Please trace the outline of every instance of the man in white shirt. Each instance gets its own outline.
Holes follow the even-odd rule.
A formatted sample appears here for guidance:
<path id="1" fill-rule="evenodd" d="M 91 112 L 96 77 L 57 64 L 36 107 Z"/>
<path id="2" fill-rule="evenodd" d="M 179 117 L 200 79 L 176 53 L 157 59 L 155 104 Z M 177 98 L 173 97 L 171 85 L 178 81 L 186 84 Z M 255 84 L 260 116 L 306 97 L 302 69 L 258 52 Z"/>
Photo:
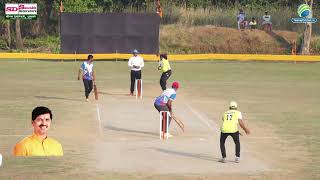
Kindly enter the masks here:
<path id="1" fill-rule="evenodd" d="M 144 62 L 143 58 L 138 55 L 139 54 L 138 50 L 134 49 L 133 52 L 133 56 L 129 58 L 128 65 L 131 69 L 131 82 L 130 91 L 130 95 L 133 96 L 134 88 L 135 84 L 135 80 L 137 79 L 141 79 L 141 70 L 143 66 L 144 68 Z"/>
<path id="2" fill-rule="evenodd" d="M 262 25 L 264 30 L 272 31 L 270 30 L 272 30 L 272 26 L 271 17 L 268 13 L 268 11 L 265 11 L 265 15 L 261 18 L 263 19 Z"/>
<path id="3" fill-rule="evenodd" d="M 88 57 L 86 61 L 82 63 L 82 64 L 78 72 L 78 78 L 76 79 L 80 80 L 80 76 L 82 73 L 82 79 L 84 84 L 85 92 L 86 101 L 88 102 L 89 100 L 89 95 L 93 88 L 93 84 L 95 80 L 95 73 L 93 67 L 93 57 L 92 55 L 88 55 Z"/>
<path id="4" fill-rule="evenodd" d="M 244 11 L 241 9 L 239 9 L 239 14 L 237 16 L 237 21 L 238 29 L 241 30 L 239 29 L 244 29 L 245 28 L 243 23 L 245 19 L 246 16 Z"/>

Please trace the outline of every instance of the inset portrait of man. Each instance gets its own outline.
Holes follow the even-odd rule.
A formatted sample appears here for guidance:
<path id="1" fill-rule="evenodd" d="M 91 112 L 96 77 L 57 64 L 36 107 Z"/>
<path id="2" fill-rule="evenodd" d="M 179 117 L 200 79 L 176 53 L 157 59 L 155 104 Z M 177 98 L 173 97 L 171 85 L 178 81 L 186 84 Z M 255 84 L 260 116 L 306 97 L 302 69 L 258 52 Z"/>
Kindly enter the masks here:
<path id="1" fill-rule="evenodd" d="M 39 107 L 34 108 L 32 112 L 32 118 L 31 123 L 34 130 L 32 135 L 24 138 L 20 142 L 16 144 L 13 150 L 13 154 L 16 156 L 63 156 L 63 152 L 62 145 L 56 140 L 52 138 L 48 137 L 48 132 L 51 126 L 52 118 L 52 113 L 50 109 L 46 107 L 42 106 L 37 106 Z"/>

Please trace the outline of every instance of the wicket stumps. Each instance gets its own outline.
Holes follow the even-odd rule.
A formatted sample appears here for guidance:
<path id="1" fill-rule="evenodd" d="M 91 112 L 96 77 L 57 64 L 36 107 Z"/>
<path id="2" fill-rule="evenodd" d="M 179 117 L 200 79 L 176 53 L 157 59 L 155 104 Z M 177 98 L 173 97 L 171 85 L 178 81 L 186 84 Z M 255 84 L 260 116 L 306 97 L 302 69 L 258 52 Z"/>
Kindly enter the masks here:
<path id="1" fill-rule="evenodd" d="M 141 100 L 142 98 L 142 79 L 136 79 L 135 81 L 135 85 L 136 99 L 138 99 L 138 96 Z"/>
<path id="2" fill-rule="evenodd" d="M 2 155 L 0 153 L 0 168 L 2 164 Z"/>
<path id="3" fill-rule="evenodd" d="M 168 111 L 160 111 L 160 139 L 162 140 L 166 138 L 167 140 L 168 138 L 169 130 L 169 126 L 170 112 Z"/>

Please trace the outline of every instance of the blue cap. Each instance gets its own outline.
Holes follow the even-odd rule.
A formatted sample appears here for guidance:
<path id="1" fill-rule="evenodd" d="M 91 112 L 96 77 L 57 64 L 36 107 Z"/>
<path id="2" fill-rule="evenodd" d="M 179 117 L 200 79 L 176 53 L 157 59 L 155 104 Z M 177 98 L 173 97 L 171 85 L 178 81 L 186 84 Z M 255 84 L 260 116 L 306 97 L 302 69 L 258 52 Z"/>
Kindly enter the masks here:
<path id="1" fill-rule="evenodd" d="M 132 53 L 135 54 L 139 54 L 139 51 L 136 49 L 134 49 Z"/>

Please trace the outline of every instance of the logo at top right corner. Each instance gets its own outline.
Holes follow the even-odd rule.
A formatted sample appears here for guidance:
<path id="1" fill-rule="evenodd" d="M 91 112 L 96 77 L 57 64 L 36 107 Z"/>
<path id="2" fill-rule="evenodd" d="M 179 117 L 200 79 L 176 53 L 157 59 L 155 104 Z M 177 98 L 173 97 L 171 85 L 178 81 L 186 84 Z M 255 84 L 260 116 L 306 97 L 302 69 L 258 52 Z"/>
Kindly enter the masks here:
<path id="1" fill-rule="evenodd" d="M 299 18 L 293 18 L 290 20 L 294 23 L 316 23 L 317 21 L 317 19 L 316 18 L 312 18 L 312 11 L 309 5 L 307 4 L 302 4 L 298 6 L 297 12 L 299 16 Z"/>

